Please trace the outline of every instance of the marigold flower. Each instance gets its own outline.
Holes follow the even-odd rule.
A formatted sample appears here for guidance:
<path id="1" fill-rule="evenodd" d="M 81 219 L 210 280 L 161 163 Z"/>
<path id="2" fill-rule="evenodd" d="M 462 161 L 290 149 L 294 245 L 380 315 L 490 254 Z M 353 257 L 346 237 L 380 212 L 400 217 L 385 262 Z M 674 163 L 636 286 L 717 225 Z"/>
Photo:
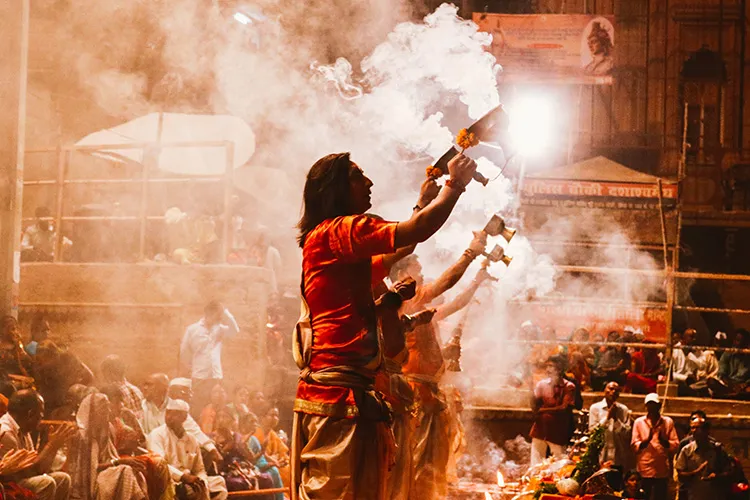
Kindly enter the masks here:
<path id="1" fill-rule="evenodd" d="M 442 176 L 444 172 L 440 169 L 431 165 L 427 167 L 426 171 L 426 175 L 427 177 L 431 177 L 436 179 Z"/>
<path id="2" fill-rule="evenodd" d="M 456 144 L 464 150 L 479 144 L 479 139 L 474 132 L 470 132 L 466 129 L 461 129 L 458 134 L 456 138 Z"/>

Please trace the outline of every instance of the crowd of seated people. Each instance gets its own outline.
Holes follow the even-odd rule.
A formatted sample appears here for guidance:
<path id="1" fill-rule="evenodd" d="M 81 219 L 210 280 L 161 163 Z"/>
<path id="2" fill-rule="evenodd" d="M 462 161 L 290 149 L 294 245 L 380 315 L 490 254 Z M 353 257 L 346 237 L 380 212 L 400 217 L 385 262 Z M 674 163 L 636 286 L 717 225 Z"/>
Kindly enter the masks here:
<path id="1" fill-rule="evenodd" d="M 750 331 L 738 329 L 729 335 L 718 331 L 710 345 L 700 345 L 696 330 L 689 328 L 682 332 L 673 332 L 671 340 L 671 358 L 667 358 L 665 349 L 636 330 L 629 328 L 622 331 L 608 331 L 605 338 L 601 333 L 576 328 L 567 339 L 561 339 L 550 326 L 542 329 L 527 320 L 519 330 L 518 338 L 529 343 L 525 350 L 525 368 L 519 368 L 515 384 L 520 386 L 522 375 L 531 375 L 530 380 L 537 382 L 544 377 L 544 361 L 551 356 L 560 356 L 565 362 L 564 370 L 566 379 L 574 383 L 579 391 L 603 391 L 608 382 L 616 380 L 625 393 L 648 394 L 656 391 L 657 384 L 668 383 L 676 384 L 679 396 L 739 399 L 750 399 L 750 354 L 740 351 L 750 348 Z M 534 341 L 545 341 L 538 344 Z M 655 344 L 653 348 L 647 344 Z"/>
<path id="2" fill-rule="evenodd" d="M 140 388 L 128 380 L 126 364 L 117 356 L 106 356 L 96 368 L 96 374 L 72 352 L 48 339 L 49 325 L 38 319 L 35 324 L 45 323 L 44 335 L 35 334 L 34 340 L 25 344 L 17 321 L 9 316 L 3 319 L 0 337 L 0 489 L 3 499 L 80 500 L 193 500 L 226 499 L 230 491 L 286 488 L 289 481 L 289 445 L 287 435 L 279 429 L 279 411 L 262 393 L 241 385 L 232 388 L 230 401 L 223 381 L 212 389 L 209 404 L 192 412 L 192 380 L 187 378 L 170 378 L 161 372 L 149 375 Z M 272 491 L 252 497 L 268 500 L 284 500 L 285 494 Z M 197 422 L 191 414 L 201 415 Z"/>

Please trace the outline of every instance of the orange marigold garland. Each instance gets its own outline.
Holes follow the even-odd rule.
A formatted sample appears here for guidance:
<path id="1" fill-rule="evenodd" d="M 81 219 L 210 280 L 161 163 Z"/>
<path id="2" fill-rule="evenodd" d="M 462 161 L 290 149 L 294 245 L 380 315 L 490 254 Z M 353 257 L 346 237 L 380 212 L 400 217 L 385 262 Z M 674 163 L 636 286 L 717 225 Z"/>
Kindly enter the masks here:
<path id="1" fill-rule="evenodd" d="M 456 144 L 464 150 L 479 144 L 479 139 L 474 132 L 470 132 L 466 129 L 461 129 L 458 134 L 456 138 Z"/>
<path id="2" fill-rule="evenodd" d="M 466 128 L 460 130 L 456 138 L 456 144 L 462 149 L 462 153 L 469 148 L 478 145 L 480 141 L 474 132 L 469 132 Z M 426 168 L 426 176 L 429 178 L 437 179 L 446 173 L 442 171 L 442 170 L 431 165 Z"/>
<path id="3" fill-rule="evenodd" d="M 444 174 L 442 170 L 431 165 L 427 167 L 426 171 L 426 175 L 429 179 L 430 178 L 436 179 L 440 177 Z"/>

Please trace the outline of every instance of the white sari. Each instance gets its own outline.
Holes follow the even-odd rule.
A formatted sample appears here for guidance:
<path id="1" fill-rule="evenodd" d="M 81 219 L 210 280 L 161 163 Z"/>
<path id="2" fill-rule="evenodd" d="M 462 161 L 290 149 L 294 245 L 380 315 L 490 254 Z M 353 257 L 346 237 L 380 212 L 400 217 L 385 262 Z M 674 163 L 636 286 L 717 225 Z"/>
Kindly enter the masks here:
<path id="1" fill-rule="evenodd" d="M 77 415 L 77 423 L 79 427 L 79 435 L 71 445 L 69 461 L 69 471 L 72 481 L 70 500 L 143 500 L 148 498 L 146 485 L 142 476 L 135 473 L 131 467 L 124 465 L 114 466 L 98 471 L 99 464 L 107 464 L 118 458 L 114 443 L 111 438 L 109 419 L 109 403 L 105 395 L 96 392 L 86 397 L 80 405 Z"/>

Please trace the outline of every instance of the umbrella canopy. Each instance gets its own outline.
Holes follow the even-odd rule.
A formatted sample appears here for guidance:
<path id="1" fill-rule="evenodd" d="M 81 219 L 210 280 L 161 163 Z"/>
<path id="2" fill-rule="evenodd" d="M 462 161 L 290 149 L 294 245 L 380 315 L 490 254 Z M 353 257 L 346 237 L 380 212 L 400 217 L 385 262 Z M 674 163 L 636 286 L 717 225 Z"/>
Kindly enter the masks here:
<path id="1" fill-rule="evenodd" d="M 602 156 L 598 156 L 573 164 L 540 172 L 526 174 L 521 195 L 522 203 L 529 205 L 616 209 L 654 209 L 658 203 L 658 192 L 657 185 L 659 177 L 636 171 Z M 677 185 L 665 180 L 662 189 L 662 195 L 665 206 L 674 206 L 677 195 Z"/>
<path id="2" fill-rule="evenodd" d="M 207 115 L 172 113 L 151 113 L 118 126 L 92 133 L 77 142 L 76 146 L 83 147 L 92 154 L 119 162 L 131 162 L 142 164 L 153 156 L 153 165 L 166 172 L 192 176 L 219 175 L 226 171 L 229 160 L 233 169 L 245 164 L 255 151 L 255 136 L 245 121 L 237 117 L 226 115 Z M 232 149 L 232 158 L 227 159 L 228 149 Z"/>

